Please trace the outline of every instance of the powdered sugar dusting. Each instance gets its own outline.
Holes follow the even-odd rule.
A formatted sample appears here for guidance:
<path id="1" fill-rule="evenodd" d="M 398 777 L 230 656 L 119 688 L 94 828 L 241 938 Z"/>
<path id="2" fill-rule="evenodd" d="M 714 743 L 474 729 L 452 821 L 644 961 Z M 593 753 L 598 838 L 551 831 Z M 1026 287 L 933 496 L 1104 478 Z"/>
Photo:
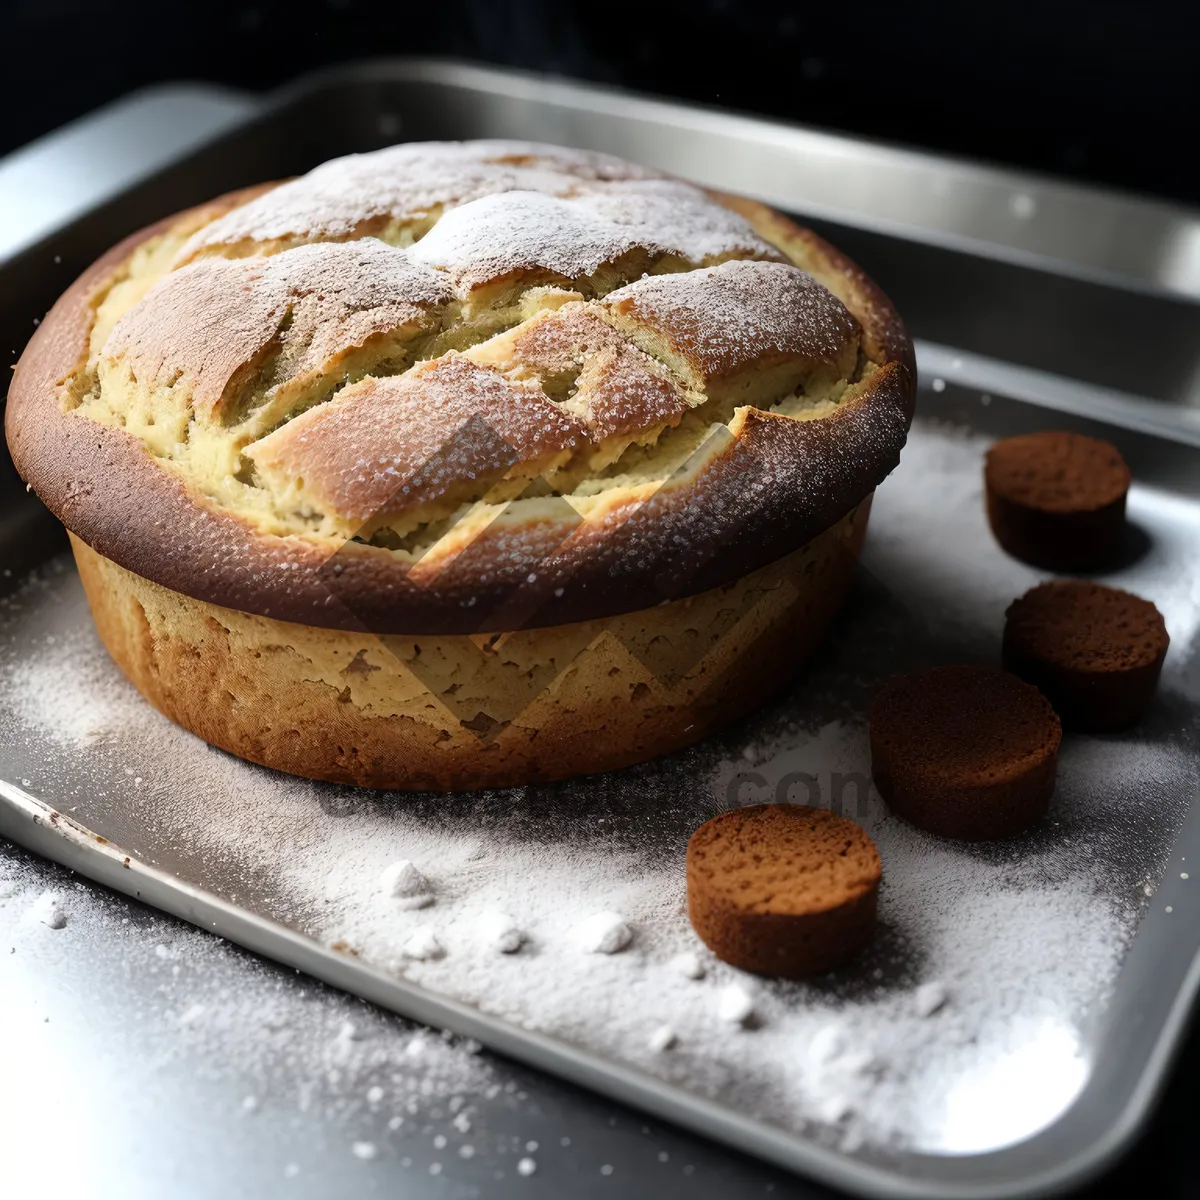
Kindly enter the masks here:
<path id="1" fill-rule="evenodd" d="M 445 950 L 433 928 L 427 925 L 420 925 L 411 931 L 402 946 L 402 953 L 405 958 L 421 961 L 437 959 L 445 956 Z"/>
<path id="2" fill-rule="evenodd" d="M 362 1002 L 265 963 L 191 927 L 132 908 L 120 898 L 70 879 L 52 893 L 37 892 L 42 870 L 26 870 L 18 862 L 7 889 L 0 889 L 0 916 L 6 931 L 5 954 L 27 955 L 48 938 L 61 943 L 61 952 L 88 961 L 94 944 L 120 947 L 120 972 L 132 980 L 136 1020 L 156 1026 L 149 1034 L 160 1052 L 158 1087 L 163 1087 L 174 1059 L 198 1063 L 205 1085 L 214 1079 L 227 1080 L 246 1119 L 257 1119 L 264 1108 L 320 1113 L 322 1126 L 347 1146 L 366 1141 L 384 1150 L 387 1142 L 440 1128 L 452 1133 L 474 1129 L 472 1153 L 505 1152 L 476 1114 L 480 1102 L 502 1090 L 495 1069 L 473 1041 L 445 1036 L 385 1014 Z M 39 920 L 47 895 L 70 917 L 64 926 L 49 926 Z M 14 1072 L 36 1069 L 36 1058 L 24 1062 L 9 1038 L 6 1063 Z M 20 989 L 20 974 L 9 983 Z M 155 1003 L 141 1006 L 150 994 Z"/>
<path id="3" fill-rule="evenodd" d="M 914 995 L 913 1002 L 914 1011 L 920 1016 L 925 1017 L 933 1015 L 947 1003 L 948 995 L 946 988 L 939 980 L 932 980 L 918 987 Z"/>
<path id="4" fill-rule="evenodd" d="M 51 929 L 63 929 L 67 924 L 67 913 L 60 895 L 53 892 L 44 892 L 31 904 L 28 915 L 31 919 L 42 924 Z"/>
<path id="5" fill-rule="evenodd" d="M 793 413 L 778 407 L 803 395 L 808 417 L 827 417 L 857 365 L 858 325 L 834 296 L 765 241 L 745 218 L 700 189 L 600 155 L 515 143 L 417 143 L 330 162 L 229 212 L 193 236 L 164 277 L 159 252 L 131 259 L 130 276 L 105 295 L 95 340 L 115 321 L 96 362 L 72 381 L 84 418 L 125 429 L 213 501 L 209 524 L 253 511 L 255 527 L 326 544 L 402 515 L 397 536 L 431 529 L 449 507 L 481 498 L 491 482 L 519 462 L 514 481 L 545 474 L 551 489 L 591 488 L 618 493 L 612 505 L 595 504 L 597 536 L 632 512 L 655 544 L 628 556 L 654 565 L 666 544 L 690 545 L 693 525 L 764 526 L 773 505 L 803 515 L 807 503 L 884 475 L 898 452 L 908 414 L 885 399 L 852 409 L 839 447 L 807 427 L 784 432 Z M 619 501 L 628 473 L 603 474 L 630 448 L 635 474 L 655 458 L 660 436 L 709 402 L 715 427 L 730 419 L 727 401 L 733 394 L 746 415 L 756 405 L 781 417 L 738 442 L 755 487 L 729 497 L 723 469 L 683 475 L 688 487 L 663 489 L 661 504 L 677 510 L 651 521 L 657 509 Z M 453 355 L 464 349 L 482 364 L 511 329 L 541 305 L 562 304 L 567 289 L 583 298 L 611 336 L 607 347 L 576 347 L 575 372 L 549 397 L 518 361 L 503 364 L 513 386 L 465 368 Z M 614 539 L 588 535 L 572 551 L 585 575 Z M 517 551 L 524 558 L 544 557 L 549 528 L 541 524 Z M 623 320 L 601 298 L 635 278 L 618 293 Z M 294 599 L 313 585 L 307 570 L 295 577 Z M 425 369 L 432 360 L 444 368 L 448 389 Z M 631 527 L 618 534 L 631 544 L 645 535 Z M 699 497 L 685 519 L 680 496 Z M 146 536 L 166 537 L 161 521 Z"/>
<path id="6" fill-rule="evenodd" d="M 448 212 L 410 251 L 416 260 L 449 272 L 458 284 L 467 291 L 483 283 L 523 271 L 545 270 L 572 280 L 593 274 L 599 267 L 642 245 L 663 252 L 651 239 L 653 227 L 620 226 L 562 198 L 531 191 L 510 191 L 478 199 Z"/>
<path id="7" fill-rule="evenodd" d="M 430 906 L 435 901 L 432 884 L 410 860 L 402 859 L 388 866 L 380 877 L 380 884 L 384 895 L 394 900 L 403 908 L 422 908 Z"/>
<path id="8" fill-rule="evenodd" d="M 573 198 L 516 190 L 486 196 L 451 210 L 410 251 L 416 260 L 449 271 L 465 289 L 521 271 L 544 270 L 573 281 L 594 274 L 600 266 L 641 247 L 654 259 L 670 252 L 695 263 L 737 254 L 781 257 L 755 234 L 745 219 L 708 199 L 699 189 L 679 181 L 634 184 Z"/>
<path id="9" fill-rule="evenodd" d="M 736 370 L 754 361 L 793 356 L 832 363 L 838 361 L 857 334 L 858 324 L 837 298 L 805 272 L 786 264 L 739 260 L 692 272 L 645 277 L 611 293 L 605 301 L 612 310 L 661 330 L 690 356 L 705 375 L 713 376 Z"/>
<path id="10" fill-rule="evenodd" d="M 509 1021 L 650 1072 L 673 1085 L 852 1152 L 867 1144 L 961 1153 L 999 1145 L 1034 1132 L 1062 1112 L 1087 1080 L 1096 1043 L 1091 1033 L 1195 783 L 1194 757 L 1176 721 L 1110 739 L 1075 738 L 1065 749 L 1051 821 L 1020 840 L 988 847 L 939 842 L 892 819 L 871 788 L 863 704 L 879 676 L 931 657 L 988 656 L 1005 599 L 1022 591 L 1021 568 L 990 547 L 975 507 L 981 441 L 919 425 L 900 469 L 879 493 L 864 583 L 818 664 L 789 698 L 729 734 L 631 771 L 558 785 L 461 796 L 388 795 L 314 784 L 255 768 L 204 746 L 147 708 L 108 662 L 92 633 L 72 575 L 60 572 L 21 596 L 5 622 L 7 645 L 0 667 L 0 730 L 26 786 L 141 856 L 395 975 Z M 693 828 L 719 808 L 776 797 L 835 807 L 867 828 L 885 863 L 877 939 L 848 970 L 808 985 L 753 979 L 715 960 L 694 937 L 684 911 L 683 849 Z M 382 873 L 405 858 L 437 889 L 435 905 L 407 910 L 379 885 Z M 618 953 L 585 953 L 576 932 L 599 914 L 634 935 Z M 1194 580 L 1146 568 L 1166 612 Z M 205 1027 L 210 996 L 180 997 L 181 1029 Z M 321 1033 L 324 1054 L 359 1053 L 352 1034 Z M 946 578 L 929 545 L 963 553 Z M 1166 543 L 1172 515 L 1156 508 L 1146 518 Z M 1169 658 L 1163 687 L 1177 690 L 1182 677 Z M 502 935 L 521 934 L 512 954 Z"/>
<path id="11" fill-rule="evenodd" d="M 206 246 L 288 238 L 310 239 L 346 237 L 375 219 L 410 220 L 493 193 L 522 188 L 561 196 L 606 180 L 649 176 L 653 172 L 605 155 L 539 144 L 505 141 L 407 143 L 375 152 L 338 158 L 239 207 L 202 229 L 181 251 L 182 260 Z"/>
<path id="12" fill-rule="evenodd" d="M 411 324 L 419 328 L 430 325 L 430 313 L 451 300 L 451 289 L 445 277 L 377 239 L 367 238 L 350 244 L 332 243 L 297 247 L 269 258 L 206 259 L 166 275 L 116 325 L 103 347 L 104 358 L 121 359 L 144 384 L 163 383 L 182 372 L 193 382 L 194 403 L 203 414 L 213 409 L 223 398 L 231 379 L 280 333 L 279 360 L 275 368 L 275 385 L 323 367 L 342 351 L 362 344 L 369 336 Z"/>
<path id="13" fill-rule="evenodd" d="M 619 912 L 603 911 L 589 917 L 579 924 L 574 932 L 581 949 L 590 953 L 613 954 L 625 949 L 633 940 L 633 932 Z"/>
<path id="14" fill-rule="evenodd" d="M 735 982 L 723 987 L 717 997 L 717 1011 L 720 1019 L 730 1024 L 741 1026 L 746 1024 L 753 1017 L 755 1003 L 753 995 L 745 985 Z"/>
<path id="15" fill-rule="evenodd" d="M 481 914 L 478 923 L 478 930 L 485 945 L 492 945 L 499 953 L 510 954 L 517 953 L 528 940 L 525 932 L 511 916 L 498 910 Z"/>
<path id="16" fill-rule="evenodd" d="M 1114 971 L 1122 921 L 1094 897 L 1073 887 L 1029 888 L 1026 872 L 990 897 L 977 891 L 990 872 L 978 872 L 955 850 L 935 850 L 902 829 L 873 828 L 888 868 L 882 911 L 885 923 L 907 930 L 920 953 L 889 986 L 857 995 L 797 985 L 751 984 L 706 955 L 706 979 L 684 978 L 675 959 L 696 945 L 682 915 L 681 871 L 671 859 L 656 868 L 641 856 L 600 845 L 539 847 L 490 831 L 485 842 L 456 822 L 432 822 L 261 772 L 205 748 L 146 711 L 139 727 L 126 730 L 122 758 L 155 749 L 176 767 L 138 799 L 193 845 L 209 874 L 240 880 L 271 872 L 271 909 L 325 941 L 348 941 L 364 959 L 528 1028 L 539 1029 L 661 1073 L 680 1085 L 743 1106 L 789 1126 L 826 1121 L 839 1140 L 852 1136 L 928 1146 L 946 1136 L 941 1117 L 923 1108 L 925 1096 L 994 1067 L 1024 1042 L 1011 1021 L 1037 1019 L 1074 1073 L 1080 1049 L 1067 1037 L 1083 1007 Z M 439 860 L 449 887 L 431 916 L 397 911 L 377 889 L 378 864 L 401 842 Z M 582 954 L 572 932 L 606 900 L 637 916 L 639 940 L 622 954 Z M 495 952 L 479 915 L 501 901 L 514 907 L 530 931 L 535 957 L 517 962 Z M 953 978 L 959 1000 L 947 1015 L 917 1016 L 907 978 L 919 978 L 921 960 L 932 959 L 939 978 Z M 858 734 L 836 727 L 798 741 L 807 762 L 840 763 Z M 807 1046 L 830 1025 L 841 1030 L 845 1049 L 809 1063 Z M 668 1013 L 679 1044 L 665 1057 L 655 1021 Z M 42 663 L 42 688 L 64 682 L 62 659 Z M 340 870 L 344 886 L 332 902 L 321 885 L 332 869 Z M 1065 1061 L 1047 1057 L 1040 1069 L 1052 1075 Z M 80 637 L 69 661 L 88 651 Z"/>
<path id="17" fill-rule="evenodd" d="M 748 221 L 730 209 L 713 201 L 695 186 L 673 179 L 618 181 L 603 189 L 582 194 L 573 202 L 579 209 L 598 215 L 613 223 L 649 231 L 656 241 L 696 265 L 728 257 L 761 258 L 785 262 L 780 251 L 757 235 Z"/>

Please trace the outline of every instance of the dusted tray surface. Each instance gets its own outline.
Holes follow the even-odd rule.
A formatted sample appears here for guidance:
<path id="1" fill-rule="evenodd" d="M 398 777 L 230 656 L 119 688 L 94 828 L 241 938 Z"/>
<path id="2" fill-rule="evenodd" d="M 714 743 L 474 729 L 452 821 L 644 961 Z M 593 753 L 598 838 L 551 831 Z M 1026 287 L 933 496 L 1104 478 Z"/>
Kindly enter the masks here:
<path id="1" fill-rule="evenodd" d="M 662 1088 L 703 1114 L 699 1124 L 742 1145 L 851 1184 L 890 1191 L 906 1176 L 932 1188 L 943 1176 L 986 1189 L 1004 1156 L 1022 1158 L 1088 1106 L 1094 1083 L 1124 1051 L 1122 1003 L 1146 984 L 1128 965 L 1135 951 L 1181 959 L 1190 891 L 1168 905 L 1159 883 L 1179 873 L 1177 840 L 1197 784 L 1195 640 L 1200 573 L 1186 551 L 1200 504 L 1152 485 L 1135 486 L 1130 511 L 1137 536 L 1113 581 L 1155 599 L 1174 636 L 1158 706 L 1136 733 L 1067 741 L 1051 820 L 1023 839 L 989 846 L 955 846 L 917 833 L 886 813 L 870 785 L 863 712 L 873 685 L 892 672 L 935 661 L 995 661 L 1005 605 L 1040 576 L 1003 555 L 987 534 L 979 491 L 984 436 L 960 421 L 964 413 L 1015 425 L 1039 411 L 999 401 L 987 406 L 951 387 L 927 397 L 960 423 L 919 420 L 899 471 L 879 490 L 859 583 L 831 641 L 791 693 L 733 731 L 645 767 L 560 785 L 448 798 L 364 792 L 292 779 L 241 763 L 177 730 L 146 706 L 98 647 L 73 569 L 59 559 L 15 592 L 5 608 L 0 725 L 7 779 L 28 806 L 38 801 L 164 876 L 294 932 L 336 963 L 335 981 L 412 1014 L 462 1028 L 460 1003 L 520 1039 L 547 1034 L 563 1051 L 559 1069 L 572 1076 L 581 1053 L 626 1080 L 627 1096 L 655 1106 Z M 682 913 L 682 850 L 693 827 L 720 808 L 774 796 L 831 805 L 869 828 L 886 864 L 879 937 L 861 963 L 807 987 L 751 980 L 702 955 L 706 978 L 686 979 L 676 956 L 700 949 Z M 413 858 L 431 879 L 435 903 L 407 910 L 379 893 L 379 872 L 397 858 Z M 579 946 L 578 927 L 591 915 L 615 908 L 633 928 L 634 944 L 620 955 L 589 955 Z M 502 956 L 488 941 L 491 915 L 503 909 L 529 937 L 520 953 Z M 756 1011 L 747 1029 L 720 1019 L 723 988 L 744 986 Z M 434 932 L 445 955 L 414 959 L 409 939 L 418 926 Z M 268 935 L 263 949 L 293 962 L 293 946 Z M 678 1039 L 670 1051 L 654 1048 L 664 1024 Z M 758 1147 L 738 1124 L 749 1120 L 767 1139 Z M 1125 1064 L 1131 1083 L 1144 1064 Z"/>
<path id="2" fill-rule="evenodd" d="M 131 228 L 223 190 L 406 137 L 530 136 L 605 149 L 759 196 L 812 217 L 894 294 L 917 337 L 924 379 L 919 422 L 898 473 L 880 490 L 860 579 L 830 643 L 792 692 L 728 735 L 640 769 L 553 787 L 445 799 L 362 793 L 277 777 L 201 746 L 157 717 L 120 678 L 96 642 L 75 575 L 64 560 L 24 575 L 45 557 L 54 525 L 8 471 L 0 516 L 0 554 L 13 595 L 2 616 L 0 833 L 233 940 L 398 1011 L 482 1039 L 496 1049 L 843 1188 L 885 1196 L 1025 1196 L 1069 1186 L 1113 1157 L 1147 1114 L 1200 987 L 1200 929 L 1188 863 L 1200 858 L 1197 812 L 1200 587 L 1195 549 L 1200 483 L 1193 391 L 1196 306 L 1146 273 L 1092 257 L 1087 240 L 1133 220 L 1173 229 L 1181 218 L 1136 202 L 816 134 L 573 85 L 444 64 L 393 63 L 333 72 L 281 92 L 256 118 L 5 265 L 0 320 L 14 346 L 80 268 Z M 892 671 L 933 661 L 997 660 L 1004 606 L 1040 576 L 1004 557 L 986 533 L 979 494 L 979 455 L 991 436 L 1064 426 L 1116 440 L 1135 473 L 1129 556 L 1110 579 L 1159 603 L 1173 638 L 1157 706 L 1133 734 L 1068 742 L 1052 818 L 1032 835 L 1004 846 L 955 848 L 906 831 L 865 788 L 863 712 L 873 684 Z M 667 969 L 680 946 L 696 947 L 681 911 L 682 847 L 693 826 L 719 808 L 778 794 L 839 807 L 879 839 L 886 875 L 880 935 L 866 959 L 837 977 L 806 987 L 756 984 L 713 963 L 701 982 Z M 416 851 L 438 890 L 433 906 L 404 913 L 378 909 L 379 861 Z M 631 948 L 608 959 L 582 954 L 572 922 L 601 903 L 620 908 L 635 930 Z M 530 942 L 510 960 L 479 958 L 484 902 L 519 905 Z M 406 959 L 397 935 L 413 921 L 435 927 L 447 945 L 444 959 Z M 719 1023 L 719 990 L 733 980 L 750 990 L 757 1014 L 745 1030 Z M 829 203 L 821 188 L 850 186 L 855 195 L 901 197 L 902 219 Z M 596 1012 L 628 982 L 650 1010 Z M 668 1053 L 649 1048 L 667 1020 L 679 1038 Z M 1032 199 L 1014 237 L 1008 201 Z M 948 199 L 958 224 L 943 238 Z"/>

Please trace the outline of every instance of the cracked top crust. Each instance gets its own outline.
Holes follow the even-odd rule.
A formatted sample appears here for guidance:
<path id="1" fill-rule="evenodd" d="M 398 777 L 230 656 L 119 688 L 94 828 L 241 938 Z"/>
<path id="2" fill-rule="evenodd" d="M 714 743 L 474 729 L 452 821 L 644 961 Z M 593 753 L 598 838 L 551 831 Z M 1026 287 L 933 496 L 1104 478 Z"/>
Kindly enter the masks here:
<path id="1" fill-rule="evenodd" d="M 58 302 L 23 354 L 10 389 L 6 429 L 16 467 L 54 513 L 95 550 L 142 576 L 206 602 L 313 625 L 412 634 L 484 632 L 589 619 L 649 606 L 721 585 L 797 548 L 856 506 L 895 466 L 911 419 L 915 377 L 910 341 L 889 302 L 855 266 L 810 232 L 755 202 L 705 191 L 604 155 L 513 142 L 417 143 L 327 163 L 302 178 L 227 196 L 134 234 L 91 267 Z"/>

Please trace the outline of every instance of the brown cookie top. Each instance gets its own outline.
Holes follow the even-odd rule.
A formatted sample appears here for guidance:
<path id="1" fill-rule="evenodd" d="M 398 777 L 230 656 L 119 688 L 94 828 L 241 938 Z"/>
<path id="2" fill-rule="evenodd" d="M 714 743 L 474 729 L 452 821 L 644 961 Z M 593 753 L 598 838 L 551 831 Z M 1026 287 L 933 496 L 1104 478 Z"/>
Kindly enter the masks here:
<path id="1" fill-rule="evenodd" d="M 991 492 L 1011 502 L 1049 513 L 1091 512 L 1117 502 L 1126 494 L 1131 481 L 1131 473 L 1117 448 L 1105 441 L 1066 431 L 1052 431 L 1008 438 L 996 443 L 986 454 L 985 483 Z"/>
<path id="2" fill-rule="evenodd" d="M 1129 671 L 1154 664 L 1166 653 L 1169 639 L 1163 618 L 1154 604 L 1128 592 L 1089 581 L 1065 579 L 1042 583 L 1012 603 L 1007 611 L 1005 641 L 1040 660 L 1069 670 L 1087 673 Z"/>
<path id="3" fill-rule="evenodd" d="M 1056 751 L 1062 738 L 1059 718 L 1039 690 L 1007 672 L 985 666 L 951 665 L 894 677 L 881 687 L 870 709 L 872 752 L 883 752 L 891 763 L 902 764 L 906 779 L 924 778 L 946 787 L 971 788 L 994 785 L 1021 777 Z"/>
<path id="4" fill-rule="evenodd" d="M 853 901 L 877 888 L 882 871 L 878 852 L 868 835 L 854 823 L 817 808 L 785 804 L 766 804 L 730 810 L 704 823 L 690 838 L 687 853 L 688 878 L 702 885 L 708 898 L 744 913 L 798 916 L 823 912 Z"/>

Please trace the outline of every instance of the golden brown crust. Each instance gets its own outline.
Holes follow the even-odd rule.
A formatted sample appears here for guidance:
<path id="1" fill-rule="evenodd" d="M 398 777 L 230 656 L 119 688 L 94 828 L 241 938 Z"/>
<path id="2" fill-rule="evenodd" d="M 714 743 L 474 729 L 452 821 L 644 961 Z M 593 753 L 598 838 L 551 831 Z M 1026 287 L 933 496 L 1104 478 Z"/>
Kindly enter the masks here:
<path id="1" fill-rule="evenodd" d="M 594 441 L 664 425 L 675 425 L 690 406 L 684 391 L 655 360 L 623 339 L 612 326 L 595 313 L 576 303 L 541 314 L 520 328 L 502 362 L 509 368 L 526 368 L 536 372 L 547 392 L 554 395 L 575 387 L 569 410 L 577 413 Z"/>
<path id="2" fill-rule="evenodd" d="M 376 513 L 401 514 L 406 508 L 444 499 L 462 481 L 478 482 L 502 478 L 515 464 L 547 462 L 585 439 L 586 428 L 536 389 L 525 387 L 453 351 L 399 376 L 370 377 L 340 392 L 334 399 L 310 409 L 257 442 L 245 452 L 262 472 L 304 476 L 307 492 L 361 526 Z M 365 455 L 387 463 L 387 471 L 365 472 L 362 465 Z M 448 422 L 457 430 L 448 441 L 444 436 Z"/>
<path id="3" fill-rule="evenodd" d="M 916 364 L 914 348 L 903 322 L 888 297 L 860 267 L 825 239 L 770 207 L 742 196 L 712 191 L 714 198 L 746 217 L 760 234 L 786 251 L 790 260 L 812 275 L 843 301 L 862 324 L 864 352 L 874 362 L 898 362 L 904 365 L 912 381 L 908 395 L 910 408 L 915 399 Z"/>
<path id="4" fill-rule="evenodd" d="M 408 255 L 375 239 L 358 242 L 313 243 L 286 255 L 235 259 L 207 258 L 173 271 L 158 281 L 149 297 L 126 313 L 113 330 L 104 348 L 145 384 L 175 387 L 185 378 L 197 417 L 230 420 L 239 394 L 274 354 L 273 384 L 293 386 L 336 370 L 338 363 L 373 339 L 388 335 L 393 343 L 408 341 L 436 328 L 438 315 L 451 299 L 450 285 L 434 271 L 413 262 Z"/>
<path id="5" fill-rule="evenodd" d="M 720 589 L 645 611 L 579 625 L 522 630 L 490 648 L 469 637 L 393 638 L 293 624 L 210 605 L 160 587 L 101 557 L 75 537 L 71 542 L 100 637 L 124 673 L 160 711 L 205 740 L 244 758 L 287 772 L 342 783 L 399 789 L 454 790 L 515 785 L 622 767 L 689 744 L 757 706 L 788 681 L 822 637 L 849 584 L 867 523 L 868 502 L 843 521 L 784 560 Z"/>
<path id="6" fill-rule="evenodd" d="M 214 503 L 158 464 L 141 441 L 119 428 L 82 419 L 59 404 L 62 383 L 87 357 L 93 298 L 148 238 L 186 220 L 237 207 L 236 195 L 134 234 L 99 260 L 57 303 L 23 354 L 10 388 L 6 429 L 16 468 L 69 529 L 105 557 L 172 590 L 221 606 L 329 628 L 432 634 L 565 624 L 630 611 L 712 589 L 757 569 L 815 537 L 859 503 L 894 468 L 911 419 L 915 382 L 911 346 L 890 304 L 858 270 L 813 235 L 760 205 L 721 198 L 842 298 L 863 327 L 863 350 L 880 368 L 821 419 L 797 420 L 747 407 L 717 433 L 705 459 L 660 486 L 592 507 L 585 520 L 565 500 L 522 522 L 492 521 L 461 554 L 424 569 L 382 547 L 270 533 Z M 660 398 L 664 423 L 672 424 L 671 395 Z"/>
<path id="7" fill-rule="evenodd" d="M 737 394 L 738 379 L 788 370 L 787 383 L 774 390 L 784 395 L 806 376 L 823 367 L 844 378 L 853 374 L 860 325 L 841 302 L 815 279 L 789 264 L 736 260 L 706 272 L 649 276 L 606 296 L 604 305 L 614 319 L 631 333 L 659 346 L 664 357 L 678 365 L 680 376 L 709 395 Z"/>

